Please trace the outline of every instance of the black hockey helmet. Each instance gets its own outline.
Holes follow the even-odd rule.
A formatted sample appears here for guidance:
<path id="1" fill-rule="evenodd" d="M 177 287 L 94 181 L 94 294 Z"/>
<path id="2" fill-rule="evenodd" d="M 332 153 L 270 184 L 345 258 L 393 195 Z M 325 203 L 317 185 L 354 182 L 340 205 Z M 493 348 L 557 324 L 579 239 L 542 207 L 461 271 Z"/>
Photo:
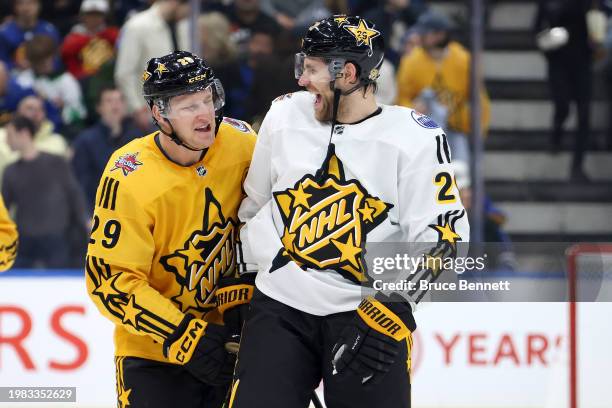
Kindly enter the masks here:
<path id="1" fill-rule="evenodd" d="M 295 73 L 297 78 L 301 77 L 303 66 L 303 59 L 307 56 L 320 57 L 328 60 L 330 72 L 333 81 L 346 62 L 352 62 L 358 67 L 359 73 L 360 85 L 364 86 L 374 82 L 379 77 L 379 71 L 384 58 L 384 41 L 380 32 L 375 28 L 374 24 L 358 16 L 337 15 L 315 22 L 308 30 L 302 41 L 301 53 L 296 55 Z"/>
<path id="2" fill-rule="evenodd" d="M 171 97 L 179 95 L 201 91 L 211 86 L 213 94 L 215 108 L 216 112 L 222 111 L 225 101 L 223 88 L 220 82 L 215 76 L 213 71 L 201 58 L 187 51 L 175 51 L 161 57 L 150 59 L 143 74 L 143 96 L 150 106 L 164 100 L 167 102 Z M 157 106 L 162 110 L 167 109 L 168 106 Z"/>
<path id="3" fill-rule="evenodd" d="M 164 118 L 168 119 L 170 112 L 170 99 L 175 96 L 202 91 L 210 87 L 212 93 L 215 112 L 216 132 L 223 118 L 223 108 L 225 104 L 225 95 L 221 82 L 216 78 L 212 69 L 199 57 L 187 51 L 175 51 L 164 56 L 150 59 L 142 76 L 143 84 L 143 95 L 150 107 L 156 105 Z M 169 136 L 178 144 L 184 145 L 173 131 Z"/>

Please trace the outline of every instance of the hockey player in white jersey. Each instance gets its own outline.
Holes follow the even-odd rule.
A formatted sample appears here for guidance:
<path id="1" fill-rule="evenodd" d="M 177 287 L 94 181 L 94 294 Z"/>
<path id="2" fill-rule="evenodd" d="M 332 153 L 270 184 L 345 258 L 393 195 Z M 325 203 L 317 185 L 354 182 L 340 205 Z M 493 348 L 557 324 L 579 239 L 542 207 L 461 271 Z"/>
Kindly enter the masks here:
<path id="1" fill-rule="evenodd" d="M 230 403 L 231 408 L 307 408 L 312 391 L 323 380 L 327 408 L 389 407 L 410 408 L 410 365 L 412 333 L 416 328 L 410 304 L 404 297 L 381 295 L 363 298 L 363 288 L 370 280 L 364 259 L 365 245 L 374 242 L 436 242 L 430 256 L 452 256 L 458 241 L 468 241 L 469 226 L 454 180 L 449 149 L 442 129 L 424 115 L 408 108 L 376 104 L 376 81 L 384 54 L 383 39 L 374 25 L 360 17 L 336 16 L 314 23 L 303 38 L 302 52 L 296 55 L 296 78 L 305 91 L 277 98 L 264 119 L 244 187 L 247 196 L 239 209 L 239 218 L 246 223 L 241 230 L 242 250 L 237 254 L 244 267 L 258 271 L 250 315 L 244 327 Z M 425 268 L 418 272 L 419 279 L 434 280 L 438 271 Z M 410 293 L 412 302 L 418 301 L 419 293 Z"/>

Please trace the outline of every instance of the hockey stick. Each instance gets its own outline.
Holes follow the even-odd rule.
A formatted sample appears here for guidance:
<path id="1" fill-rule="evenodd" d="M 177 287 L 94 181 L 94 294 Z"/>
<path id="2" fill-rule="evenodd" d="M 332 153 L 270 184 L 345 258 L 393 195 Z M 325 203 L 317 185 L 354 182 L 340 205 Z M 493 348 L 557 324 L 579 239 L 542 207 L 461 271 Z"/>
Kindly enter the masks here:
<path id="1" fill-rule="evenodd" d="M 311 400 L 315 408 L 324 408 L 318 397 L 315 390 L 312 393 Z"/>

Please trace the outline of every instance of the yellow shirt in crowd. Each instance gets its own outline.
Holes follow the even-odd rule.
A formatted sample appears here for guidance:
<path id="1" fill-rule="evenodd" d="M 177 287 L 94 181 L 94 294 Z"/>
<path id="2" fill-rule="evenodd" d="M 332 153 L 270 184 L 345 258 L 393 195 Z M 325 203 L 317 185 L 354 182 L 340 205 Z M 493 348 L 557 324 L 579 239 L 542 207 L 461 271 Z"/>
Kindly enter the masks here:
<path id="1" fill-rule="evenodd" d="M 458 43 L 452 42 L 448 45 L 447 54 L 441 62 L 434 61 L 422 47 L 417 47 L 408 55 L 401 59 L 397 75 L 398 91 L 397 105 L 413 107 L 414 101 L 425 88 L 432 88 L 441 103 L 448 108 L 449 113 L 448 120 L 448 129 L 468 134 L 470 130 L 470 53 Z M 490 115 L 490 101 L 483 86 L 481 97 L 481 125 L 484 133 L 488 130 Z"/>

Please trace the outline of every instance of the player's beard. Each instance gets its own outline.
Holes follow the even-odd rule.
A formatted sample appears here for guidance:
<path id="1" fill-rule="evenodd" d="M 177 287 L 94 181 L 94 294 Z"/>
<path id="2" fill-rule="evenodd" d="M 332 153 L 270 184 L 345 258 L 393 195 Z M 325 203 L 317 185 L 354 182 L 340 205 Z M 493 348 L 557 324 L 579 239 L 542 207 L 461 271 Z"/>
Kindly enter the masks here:
<path id="1" fill-rule="evenodd" d="M 321 105 L 320 109 L 315 109 L 315 118 L 322 122 L 331 122 L 333 114 L 333 92 L 328 92 L 321 95 Z"/>

